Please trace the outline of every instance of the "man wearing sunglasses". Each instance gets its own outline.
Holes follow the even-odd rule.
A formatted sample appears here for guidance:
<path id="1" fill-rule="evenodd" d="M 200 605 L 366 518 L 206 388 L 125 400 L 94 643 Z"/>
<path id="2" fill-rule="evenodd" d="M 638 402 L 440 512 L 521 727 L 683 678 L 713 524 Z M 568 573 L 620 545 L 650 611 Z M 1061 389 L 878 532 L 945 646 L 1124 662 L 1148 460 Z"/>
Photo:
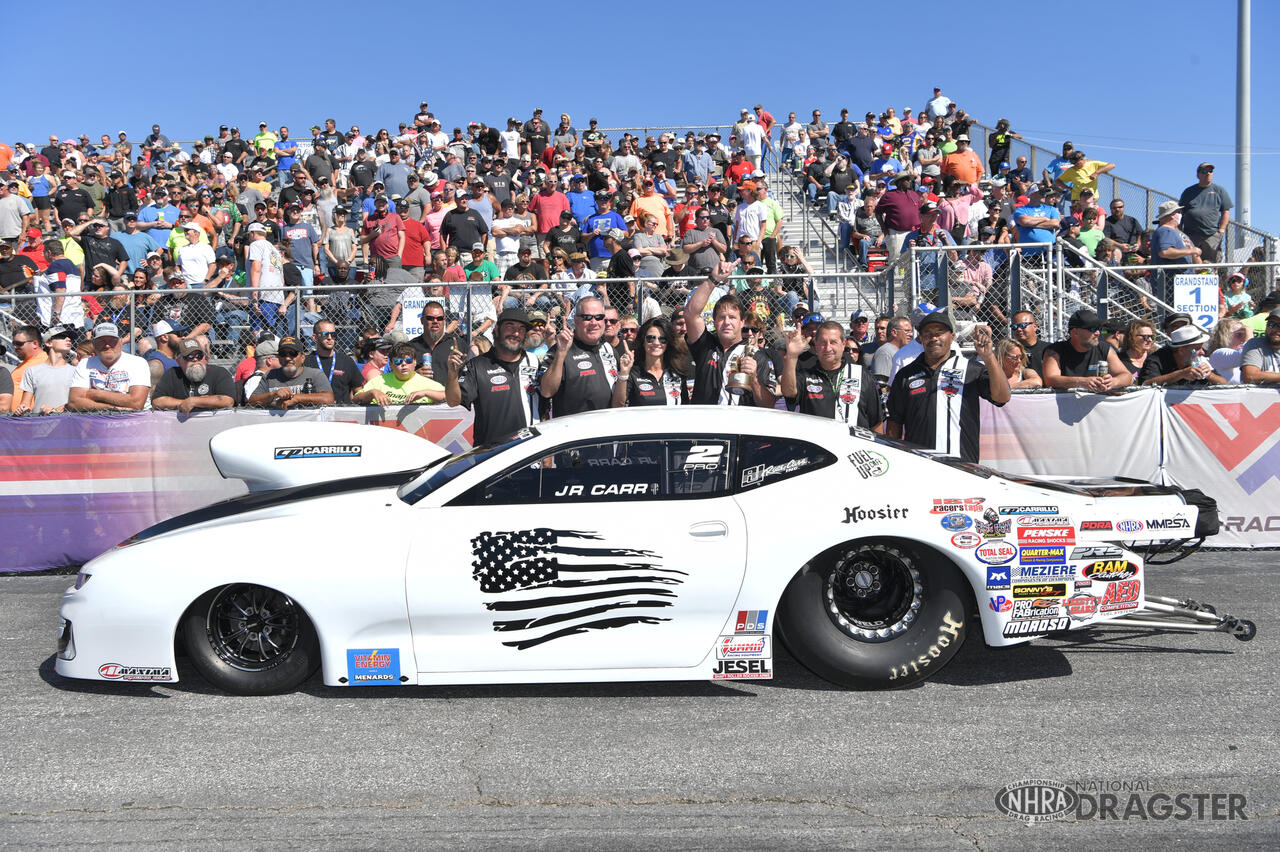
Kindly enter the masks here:
<path id="1" fill-rule="evenodd" d="M 566 325 L 558 334 L 554 345 L 543 359 L 538 382 L 542 398 L 550 400 L 552 416 L 564 416 L 585 411 L 610 408 L 613 386 L 618 376 L 618 356 L 614 346 L 605 340 L 606 310 L 601 298 L 589 296 L 577 301 L 572 327 Z"/>
<path id="2" fill-rule="evenodd" d="M 410 404 L 427 404 L 445 401 L 445 388 L 438 383 L 416 373 L 417 358 L 413 346 L 406 342 L 394 344 L 390 353 L 391 372 L 375 374 L 352 399 L 357 406 L 375 404 L 383 407 Z"/>
<path id="3" fill-rule="evenodd" d="M 1071 315 L 1068 322 L 1068 338 L 1049 345 L 1043 355 L 1043 379 L 1046 387 L 1062 390 L 1078 389 L 1096 393 L 1104 393 L 1131 385 L 1133 377 L 1124 367 L 1115 349 L 1099 339 L 1102 324 L 1095 312 L 1087 308 L 1082 308 Z"/>
<path id="4" fill-rule="evenodd" d="M 305 349 L 296 337 L 286 336 L 278 340 L 277 347 L 280 367 L 270 370 L 258 386 L 262 390 L 248 397 L 248 405 L 284 410 L 304 406 L 333 405 L 334 395 L 325 373 L 314 367 L 306 366 L 304 362 Z"/>
<path id="5" fill-rule="evenodd" d="M 217 409 L 230 408 L 234 406 L 235 383 L 230 373 L 222 367 L 208 363 L 207 355 L 195 339 L 185 339 L 178 344 L 177 351 L 178 366 L 169 368 L 156 384 L 152 401 L 153 408 L 175 410 L 184 415 L 189 415 L 194 409 Z"/>
<path id="6" fill-rule="evenodd" d="M 1014 314 L 1011 329 L 1013 339 L 1022 346 L 1028 361 L 1028 366 L 1043 376 L 1043 358 L 1045 349 L 1049 346 L 1047 341 L 1038 338 L 1038 327 L 1037 320 L 1030 311 L 1020 311 Z"/>
<path id="7" fill-rule="evenodd" d="M 474 411 L 473 443 L 476 447 L 498 442 L 520 429 L 539 422 L 541 402 L 538 392 L 537 376 L 539 364 L 536 356 L 524 348 L 531 325 L 530 317 L 522 308 L 509 308 L 502 312 L 495 327 L 494 344 L 488 351 L 467 360 L 463 348 L 454 348 L 440 368 L 446 375 L 446 402 L 452 406 L 462 406 Z"/>
<path id="8" fill-rule="evenodd" d="M 1208 262 L 1218 262 L 1221 258 L 1221 248 L 1227 229 L 1233 204 L 1230 196 L 1224 188 L 1213 183 L 1215 165 L 1203 161 L 1197 168 L 1197 182 L 1183 190 L 1177 205 L 1183 209 L 1182 230 L 1197 248 L 1201 248 L 1201 260 Z"/>
<path id="9" fill-rule="evenodd" d="M 326 375 L 337 405 L 350 405 L 352 392 L 361 387 L 363 380 L 360 369 L 350 356 L 336 349 L 336 325 L 331 321 L 326 319 L 316 322 L 313 331 L 314 351 L 306 356 L 305 363 L 308 367 L 313 366 Z"/>

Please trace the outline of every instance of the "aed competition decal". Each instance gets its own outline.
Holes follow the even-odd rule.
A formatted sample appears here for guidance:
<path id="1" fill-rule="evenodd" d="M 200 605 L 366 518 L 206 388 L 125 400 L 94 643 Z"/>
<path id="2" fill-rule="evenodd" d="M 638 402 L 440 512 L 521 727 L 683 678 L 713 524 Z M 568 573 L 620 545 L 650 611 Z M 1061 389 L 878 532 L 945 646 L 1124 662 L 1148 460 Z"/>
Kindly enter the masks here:
<path id="1" fill-rule="evenodd" d="M 481 588 L 485 608 L 503 616 L 492 623 L 496 632 L 511 634 L 502 644 L 522 651 L 571 635 L 638 624 L 657 624 L 671 619 L 660 614 L 674 603 L 686 572 L 661 567 L 661 557 L 649 550 L 600 545 L 603 536 L 595 532 L 540 528 L 510 531 L 484 532 L 471 539 L 473 578 Z"/>
<path id="2" fill-rule="evenodd" d="M 340 458 L 361 457 L 362 445 L 316 445 L 314 446 L 301 446 L 275 447 L 274 454 L 274 460 L 285 460 L 315 458 Z"/>

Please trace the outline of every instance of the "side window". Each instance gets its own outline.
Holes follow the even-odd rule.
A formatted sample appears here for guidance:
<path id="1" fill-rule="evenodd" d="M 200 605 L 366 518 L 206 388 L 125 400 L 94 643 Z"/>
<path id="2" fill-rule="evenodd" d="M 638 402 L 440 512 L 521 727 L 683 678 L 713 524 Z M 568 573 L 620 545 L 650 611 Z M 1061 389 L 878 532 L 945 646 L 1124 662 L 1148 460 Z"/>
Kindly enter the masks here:
<path id="1" fill-rule="evenodd" d="M 744 436 L 740 441 L 738 465 L 739 475 L 739 491 L 746 491 L 825 467 L 836 460 L 834 455 L 823 448 L 798 440 Z"/>
<path id="2" fill-rule="evenodd" d="M 649 439 L 632 441 L 614 441 L 580 444 L 558 449 L 548 456 L 528 460 L 517 468 L 495 477 L 470 490 L 456 502 L 463 505 L 501 505 L 538 503 L 631 500 L 657 496 L 661 488 L 663 465 L 663 441 Z"/>
<path id="3" fill-rule="evenodd" d="M 666 474 L 664 496 L 673 497 L 702 497 L 727 495 L 730 491 L 730 470 L 731 448 L 729 440 L 720 439 L 683 439 L 671 438 L 664 441 L 666 449 Z"/>

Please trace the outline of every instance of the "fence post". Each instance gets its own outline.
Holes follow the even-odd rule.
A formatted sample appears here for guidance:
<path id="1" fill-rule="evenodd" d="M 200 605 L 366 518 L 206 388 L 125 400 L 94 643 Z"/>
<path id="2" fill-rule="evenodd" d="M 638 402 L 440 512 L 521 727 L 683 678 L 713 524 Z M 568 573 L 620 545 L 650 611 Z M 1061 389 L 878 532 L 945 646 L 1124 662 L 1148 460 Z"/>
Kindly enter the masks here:
<path id="1" fill-rule="evenodd" d="M 129 301 L 130 323 L 130 338 L 125 350 L 133 354 L 137 354 L 137 335 L 138 327 L 136 319 L 136 297 L 131 295 Z"/>
<path id="2" fill-rule="evenodd" d="M 294 305 L 295 321 L 295 334 L 301 342 L 302 334 L 302 312 L 303 288 L 298 288 Z"/>
<path id="3" fill-rule="evenodd" d="M 1013 314 L 1023 309 L 1022 300 L 1022 275 L 1021 271 L 1022 259 L 1022 253 L 1020 249 L 1010 250 L 1009 279 L 1009 317 L 1011 322 Z"/>
<path id="4" fill-rule="evenodd" d="M 1108 318 L 1108 309 L 1110 300 L 1108 295 L 1109 281 L 1109 277 L 1105 272 L 1098 275 L 1100 276 L 1096 287 L 1097 299 L 1096 311 L 1101 321 L 1105 322 Z"/>

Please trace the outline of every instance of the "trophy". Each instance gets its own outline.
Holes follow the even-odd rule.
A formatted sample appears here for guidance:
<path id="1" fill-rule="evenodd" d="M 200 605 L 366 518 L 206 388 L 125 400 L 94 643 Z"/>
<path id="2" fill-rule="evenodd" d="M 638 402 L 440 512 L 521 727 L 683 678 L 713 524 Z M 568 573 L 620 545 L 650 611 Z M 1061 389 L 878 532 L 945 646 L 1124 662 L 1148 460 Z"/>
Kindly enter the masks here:
<path id="1" fill-rule="evenodd" d="M 754 357 L 755 348 L 749 341 L 743 348 L 742 353 L 731 360 L 729 378 L 726 386 L 730 393 L 741 394 L 749 392 L 751 386 L 750 375 L 741 371 L 741 362 L 745 359 Z"/>

